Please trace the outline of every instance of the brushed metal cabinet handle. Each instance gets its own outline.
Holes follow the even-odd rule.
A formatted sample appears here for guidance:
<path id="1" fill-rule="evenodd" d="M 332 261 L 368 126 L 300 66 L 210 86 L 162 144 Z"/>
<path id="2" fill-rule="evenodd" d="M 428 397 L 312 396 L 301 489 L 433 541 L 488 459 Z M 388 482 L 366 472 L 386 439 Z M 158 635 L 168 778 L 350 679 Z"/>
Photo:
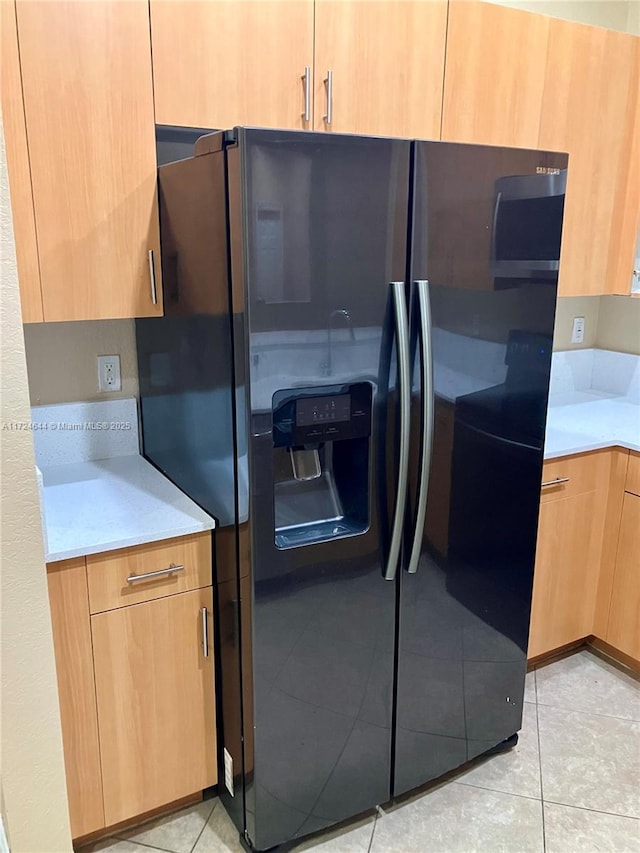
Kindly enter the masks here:
<path id="1" fill-rule="evenodd" d="M 144 581 L 170 575 L 184 570 L 184 565 L 177 565 L 171 564 L 170 566 L 164 569 L 154 571 L 138 575 L 131 575 L 126 579 L 128 583 L 134 583 L 140 581 Z"/>
<path id="2" fill-rule="evenodd" d="M 434 422 L 432 350 L 431 341 L 431 316 L 429 296 L 429 284 L 427 280 L 420 280 L 415 282 L 417 290 L 419 307 L 422 373 L 422 420 L 424 425 L 422 436 L 422 451 L 414 537 L 407 571 L 412 574 L 417 572 L 419 563 L 425 522 L 432 450 Z"/>
<path id="3" fill-rule="evenodd" d="M 205 658 L 209 658 L 209 649 L 208 626 L 208 611 L 206 606 L 201 607 L 202 631 L 202 636 L 203 654 Z"/>
<path id="4" fill-rule="evenodd" d="M 410 414 L 411 392 L 408 319 L 404 291 L 404 282 L 392 282 L 395 313 L 397 357 L 398 361 L 398 385 L 400 409 L 400 439 L 398 473 L 396 501 L 388 558 L 384 576 L 385 580 L 395 580 L 400 553 L 407 494 L 410 430 Z"/>
<path id="5" fill-rule="evenodd" d="M 327 100 L 327 111 L 323 118 L 323 119 L 327 125 L 331 125 L 332 121 L 333 107 L 332 100 L 333 102 L 333 74 L 332 70 L 327 70 L 327 76 L 324 81 L 326 86 Z"/>
<path id="6" fill-rule="evenodd" d="M 562 484 L 569 482 L 571 478 L 565 477 L 559 477 L 559 478 L 541 483 L 541 488 L 545 488 Z"/>
<path id="7" fill-rule="evenodd" d="M 308 123 L 311 119 L 311 70 L 310 66 L 305 66 L 304 73 L 301 78 L 303 82 L 304 92 L 304 111 L 302 115 L 304 121 Z"/>
<path id="8" fill-rule="evenodd" d="M 150 279 L 151 298 L 153 305 L 157 305 L 157 292 L 155 272 L 154 257 L 154 252 L 151 248 L 148 252 L 149 275 Z"/>

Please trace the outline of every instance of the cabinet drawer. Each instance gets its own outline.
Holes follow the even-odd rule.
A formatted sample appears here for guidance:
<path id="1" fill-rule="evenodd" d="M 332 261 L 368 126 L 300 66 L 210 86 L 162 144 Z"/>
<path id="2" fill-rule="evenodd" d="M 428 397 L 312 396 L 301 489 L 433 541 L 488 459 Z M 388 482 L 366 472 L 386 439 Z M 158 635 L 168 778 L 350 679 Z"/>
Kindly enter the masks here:
<path id="1" fill-rule="evenodd" d="M 211 585 L 212 581 L 211 546 L 211 534 L 206 532 L 86 557 L 90 610 L 92 614 L 163 597 Z M 175 566 L 177 571 L 165 571 Z"/>
<path id="2" fill-rule="evenodd" d="M 609 455 L 610 451 L 606 450 L 549 460 L 544 463 L 543 470 L 541 496 L 541 503 L 565 498 L 591 491 L 600 487 L 606 487 L 608 478 L 610 461 Z"/>
<path id="3" fill-rule="evenodd" d="M 640 454 L 631 450 L 629 457 L 625 487 L 625 491 L 630 492 L 635 495 L 640 496 Z"/>

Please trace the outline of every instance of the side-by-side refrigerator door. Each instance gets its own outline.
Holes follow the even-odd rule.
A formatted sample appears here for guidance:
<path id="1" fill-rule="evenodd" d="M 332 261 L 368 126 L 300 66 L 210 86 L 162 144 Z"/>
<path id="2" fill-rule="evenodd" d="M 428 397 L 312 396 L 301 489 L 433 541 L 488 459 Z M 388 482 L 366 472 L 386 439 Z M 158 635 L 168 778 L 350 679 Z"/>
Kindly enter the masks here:
<path id="1" fill-rule="evenodd" d="M 238 451 L 248 453 L 249 581 L 252 589 L 253 717 L 252 773 L 245 780 L 248 840 L 259 851 L 318 830 L 387 801 L 390 796 L 396 585 L 385 580 L 397 493 L 396 379 L 396 308 L 405 309 L 410 142 L 399 140 L 238 129 L 238 147 L 228 151 L 230 182 L 238 174 L 242 196 L 241 240 L 231 231 L 232 244 L 243 244 L 241 294 L 236 264 L 233 274 L 237 399 L 244 404 L 246 444 Z"/>
<path id="2" fill-rule="evenodd" d="M 561 228 L 566 155 L 443 143 L 415 143 L 414 221 L 411 269 L 412 387 L 409 520 L 400 590 L 394 794 L 400 794 L 449 771 L 516 734 L 521 726 L 531 597 Z"/>

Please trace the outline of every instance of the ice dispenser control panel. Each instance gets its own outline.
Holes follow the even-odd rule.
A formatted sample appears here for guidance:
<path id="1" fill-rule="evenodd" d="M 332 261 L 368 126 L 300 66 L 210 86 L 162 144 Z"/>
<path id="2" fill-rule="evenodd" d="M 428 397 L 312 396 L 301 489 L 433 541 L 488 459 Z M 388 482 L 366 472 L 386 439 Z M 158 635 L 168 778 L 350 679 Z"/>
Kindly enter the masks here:
<path id="1" fill-rule="evenodd" d="M 371 429 L 372 388 L 368 382 L 337 387 L 297 389 L 276 392 L 273 399 L 273 438 L 275 447 L 294 447 L 369 436 Z"/>

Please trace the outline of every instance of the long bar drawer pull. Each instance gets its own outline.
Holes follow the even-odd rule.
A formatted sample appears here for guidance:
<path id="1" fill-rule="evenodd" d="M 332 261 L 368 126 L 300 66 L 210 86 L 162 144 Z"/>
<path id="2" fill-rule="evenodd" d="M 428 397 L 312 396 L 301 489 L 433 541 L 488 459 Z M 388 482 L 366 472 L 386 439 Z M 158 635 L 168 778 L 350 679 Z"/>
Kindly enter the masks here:
<path id="1" fill-rule="evenodd" d="M 138 575 L 130 575 L 127 579 L 127 583 L 134 583 L 134 582 L 150 580 L 164 576 L 170 575 L 184 570 L 184 565 L 177 565 L 171 564 L 170 566 L 164 569 Z"/>
<path id="2" fill-rule="evenodd" d="M 571 478 L 565 477 L 560 477 L 553 480 L 542 482 L 541 488 L 545 488 L 555 486 L 569 482 Z"/>
<path id="3" fill-rule="evenodd" d="M 208 612 L 207 607 L 202 606 L 201 610 L 202 626 L 202 638 L 203 654 L 205 658 L 209 658 L 209 648 L 208 625 Z"/>

